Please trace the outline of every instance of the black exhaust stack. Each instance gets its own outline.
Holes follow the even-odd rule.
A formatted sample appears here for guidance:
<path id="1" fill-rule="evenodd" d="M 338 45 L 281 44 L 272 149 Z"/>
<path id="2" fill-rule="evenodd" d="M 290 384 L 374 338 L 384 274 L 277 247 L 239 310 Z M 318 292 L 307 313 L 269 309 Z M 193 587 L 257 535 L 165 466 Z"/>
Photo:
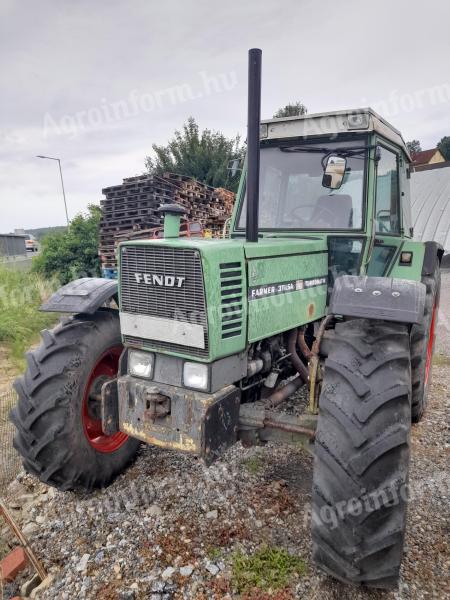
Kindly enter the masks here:
<path id="1" fill-rule="evenodd" d="M 247 180 L 246 184 L 247 196 L 246 236 L 247 242 L 258 242 L 259 187 L 260 155 L 260 123 L 261 101 L 261 62 L 262 52 L 259 48 L 249 49 L 248 88 L 247 164 Z"/>

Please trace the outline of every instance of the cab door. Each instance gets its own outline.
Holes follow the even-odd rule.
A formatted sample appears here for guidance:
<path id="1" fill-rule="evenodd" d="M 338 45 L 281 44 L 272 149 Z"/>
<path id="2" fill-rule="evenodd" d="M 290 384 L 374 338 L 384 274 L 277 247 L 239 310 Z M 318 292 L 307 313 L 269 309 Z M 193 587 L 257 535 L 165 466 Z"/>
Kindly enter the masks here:
<path id="1" fill-rule="evenodd" d="M 400 150 L 378 139 L 378 144 L 380 149 L 379 158 L 376 165 L 374 212 L 375 226 L 375 238 L 367 270 L 368 276 L 388 276 L 396 261 L 401 249 L 404 234 L 402 221 L 401 200 L 405 190 L 401 191 L 401 182 L 400 171 L 406 166 Z"/>

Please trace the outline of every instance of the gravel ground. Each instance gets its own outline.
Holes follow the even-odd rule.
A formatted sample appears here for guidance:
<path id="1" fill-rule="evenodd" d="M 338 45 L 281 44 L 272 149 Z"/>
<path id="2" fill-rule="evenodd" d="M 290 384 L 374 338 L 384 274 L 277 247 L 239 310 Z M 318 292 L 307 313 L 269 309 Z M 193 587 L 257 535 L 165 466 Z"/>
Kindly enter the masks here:
<path id="1" fill-rule="evenodd" d="M 150 447 L 143 447 L 135 464 L 109 488 L 89 496 L 57 492 L 22 473 L 9 487 L 10 506 L 52 577 L 51 585 L 37 597 L 47 599 L 93 598 L 100 600 L 150 599 L 155 600 L 244 598 L 248 600 L 336 599 L 411 600 L 450 598 L 450 344 L 449 326 L 441 316 L 450 315 L 450 275 L 447 271 L 443 278 L 440 327 L 429 407 L 422 423 L 413 427 L 412 436 L 411 489 L 406 546 L 399 589 L 388 593 L 344 586 L 321 574 L 311 562 L 310 517 L 310 493 L 313 459 L 303 450 L 274 445 L 245 449 L 239 443 L 209 469 L 196 459 Z M 236 590 L 237 556 L 250 556 L 263 546 L 283 548 L 292 556 L 301 556 L 306 566 L 304 574 L 293 574 L 289 582 L 278 592 L 258 591 L 239 595 Z M 5 589 L 5 599 L 19 593 L 21 581 Z"/>
<path id="2" fill-rule="evenodd" d="M 438 334 L 436 344 L 436 354 L 443 354 L 450 357 L 450 269 L 446 269 L 441 272 L 441 304 L 439 314 L 439 319 Z"/>

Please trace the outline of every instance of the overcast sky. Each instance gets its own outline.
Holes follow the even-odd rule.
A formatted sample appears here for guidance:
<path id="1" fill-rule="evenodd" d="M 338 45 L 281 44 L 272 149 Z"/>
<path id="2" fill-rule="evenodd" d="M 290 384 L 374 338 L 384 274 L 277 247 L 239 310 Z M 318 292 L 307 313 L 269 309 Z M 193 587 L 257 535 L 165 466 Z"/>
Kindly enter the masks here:
<path id="1" fill-rule="evenodd" d="M 165 143 L 191 114 L 201 126 L 219 130 L 231 136 L 238 132 L 245 136 L 247 49 L 255 46 L 263 49 L 263 82 L 262 117 L 269 117 L 287 101 L 303 100 L 310 113 L 372 105 L 402 131 L 405 139 L 419 139 L 424 149 L 434 146 L 445 135 L 450 135 L 450 2 L 446 0 L 378 0 L 374 3 L 357 0 L 330 1 L 296 0 L 95 0 L 21 2 L 17 0 L 0 0 L 0 231 L 65 224 L 57 162 L 35 158 L 37 154 L 61 157 L 70 217 L 83 210 L 90 203 L 100 201 L 102 188 L 144 171 L 144 157 L 150 153 L 152 143 Z"/>

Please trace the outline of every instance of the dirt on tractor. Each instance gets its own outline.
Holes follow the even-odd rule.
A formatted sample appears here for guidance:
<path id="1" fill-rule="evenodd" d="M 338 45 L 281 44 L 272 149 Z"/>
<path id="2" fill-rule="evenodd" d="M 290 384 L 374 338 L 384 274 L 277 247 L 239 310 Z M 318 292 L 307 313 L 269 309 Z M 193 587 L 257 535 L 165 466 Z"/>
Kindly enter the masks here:
<path id="1" fill-rule="evenodd" d="M 325 576 L 314 567 L 311 557 L 310 518 L 312 459 L 305 451 L 271 443 L 263 447 L 245 448 L 237 444 L 209 469 L 197 459 L 147 446 L 142 446 L 136 463 L 107 489 L 88 495 L 59 492 L 40 483 L 33 477 L 22 474 L 7 488 L 10 506 L 51 576 L 50 586 L 39 596 L 44 599 L 92 598 L 100 600 L 145 599 L 177 599 L 310 600 L 421 600 L 450 598 L 450 466 L 450 375 L 449 328 L 445 318 L 450 312 L 450 272 L 444 272 L 442 278 L 441 321 L 434 360 L 433 381 L 428 408 L 422 422 L 412 427 L 412 450 L 406 547 L 398 590 L 385 592 L 345 586 Z M 20 593 L 20 580 L 5 589 L 6 599 Z M 290 398 L 287 408 L 292 411 L 295 402 Z"/>

